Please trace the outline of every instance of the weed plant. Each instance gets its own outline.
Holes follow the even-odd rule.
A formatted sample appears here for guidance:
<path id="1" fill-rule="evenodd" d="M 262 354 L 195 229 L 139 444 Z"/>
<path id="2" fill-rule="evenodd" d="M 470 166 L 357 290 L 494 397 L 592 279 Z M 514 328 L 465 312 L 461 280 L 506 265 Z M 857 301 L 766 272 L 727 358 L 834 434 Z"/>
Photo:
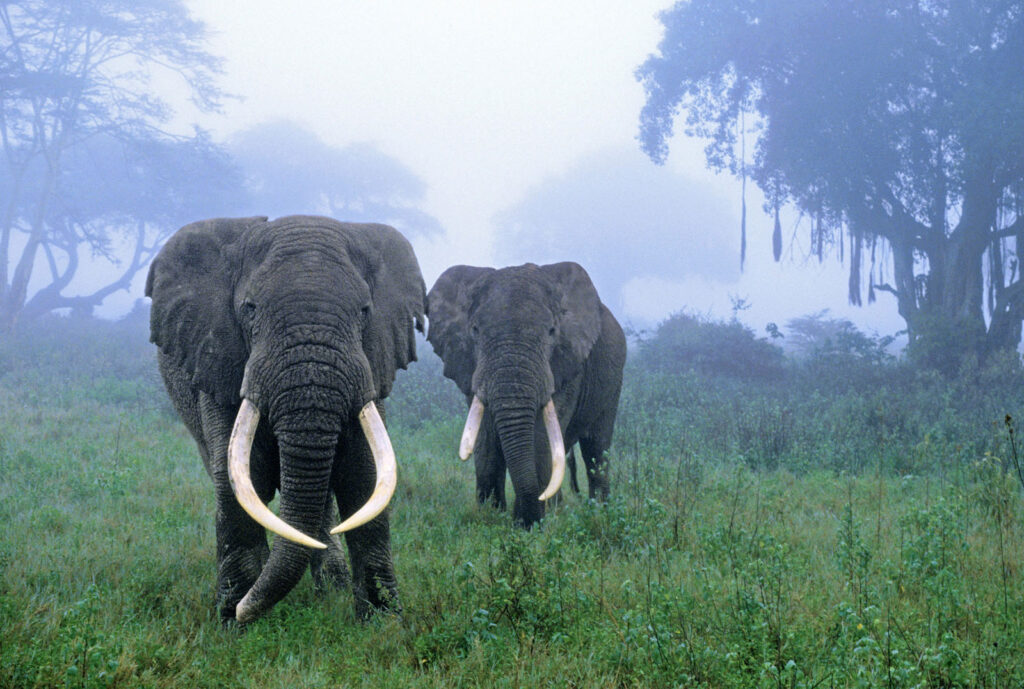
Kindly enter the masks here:
<path id="1" fill-rule="evenodd" d="M 612 497 L 601 505 L 567 492 L 541 525 L 528 533 L 512 527 L 510 515 L 474 504 L 473 468 L 455 459 L 465 402 L 420 342 L 421 361 L 399 375 L 387 413 L 401 469 L 392 508 L 393 548 L 405 613 L 359 623 L 348 592 L 318 594 L 308 577 L 266 617 L 243 630 L 222 627 L 214 611 L 214 497 L 191 440 L 165 401 L 145 333 L 144 317 L 122 322 L 53 321 L 37 331 L 0 341 L 0 687 L 828 687 L 1024 687 L 1024 536 L 1013 419 L 1023 418 L 1020 365 L 1012 358 L 964 367 L 952 381 L 887 360 L 816 371 L 821 361 L 786 362 L 776 378 L 755 377 L 630 360 L 611 464 Z"/>

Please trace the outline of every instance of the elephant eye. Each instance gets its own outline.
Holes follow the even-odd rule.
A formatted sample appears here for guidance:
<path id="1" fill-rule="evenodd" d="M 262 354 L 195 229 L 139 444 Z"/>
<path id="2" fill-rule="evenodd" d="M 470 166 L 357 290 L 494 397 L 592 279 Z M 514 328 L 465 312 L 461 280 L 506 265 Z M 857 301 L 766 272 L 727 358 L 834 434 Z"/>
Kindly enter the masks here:
<path id="1" fill-rule="evenodd" d="M 251 321 L 255 314 L 257 308 L 255 303 L 249 300 L 245 300 L 241 306 L 242 317 L 248 321 Z"/>
<path id="2" fill-rule="evenodd" d="M 361 309 L 361 314 L 364 319 L 368 318 L 370 314 L 371 310 L 371 304 L 365 304 Z"/>
<path id="3" fill-rule="evenodd" d="M 556 332 L 556 329 L 553 325 L 549 330 L 548 332 L 549 336 L 554 336 Z"/>
<path id="4" fill-rule="evenodd" d="M 471 327 L 471 335 L 476 338 L 479 334 L 479 328 L 476 324 Z"/>

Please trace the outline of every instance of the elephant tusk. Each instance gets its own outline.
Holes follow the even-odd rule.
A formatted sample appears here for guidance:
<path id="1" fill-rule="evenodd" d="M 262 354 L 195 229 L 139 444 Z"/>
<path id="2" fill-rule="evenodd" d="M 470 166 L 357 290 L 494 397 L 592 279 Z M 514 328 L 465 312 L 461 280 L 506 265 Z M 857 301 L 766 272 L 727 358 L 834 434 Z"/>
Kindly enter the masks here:
<path id="1" fill-rule="evenodd" d="M 260 417 L 258 409 L 247 399 L 243 399 L 233 427 L 228 450 L 228 466 L 229 478 L 233 492 L 239 504 L 256 522 L 277 535 L 305 546 L 320 549 L 326 549 L 326 545 L 310 537 L 291 526 L 275 514 L 260 500 L 252 483 L 250 475 L 250 460 L 251 448 Z"/>
<path id="2" fill-rule="evenodd" d="M 553 400 L 549 400 L 543 410 L 543 419 L 549 441 L 552 466 L 549 484 L 538 499 L 542 501 L 546 501 L 555 495 L 560 488 L 565 474 L 566 460 L 564 443 L 558 419 Z"/>
<path id="3" fill-rule="evenodd" d="M 372 520 L 386 508 L 395 490 L 397 481 L 397 465 L 393 448 L 385 426 L 374 403 L 370 401 L 359 413 L 359 421 L 370 447 L 376 470 L 376 485 L 366 504 L 340 524 L 331 530 L 332 535 L 351 530 Z"/>
<path id="4" fill-rule="evenodd" d="M 478 396 L 474 395 L 467 417 L 459 448 L 459 458 L 464 461 L 469 459 L 473 452 L 482 421 L 484 410 L 484 405 Z"/>

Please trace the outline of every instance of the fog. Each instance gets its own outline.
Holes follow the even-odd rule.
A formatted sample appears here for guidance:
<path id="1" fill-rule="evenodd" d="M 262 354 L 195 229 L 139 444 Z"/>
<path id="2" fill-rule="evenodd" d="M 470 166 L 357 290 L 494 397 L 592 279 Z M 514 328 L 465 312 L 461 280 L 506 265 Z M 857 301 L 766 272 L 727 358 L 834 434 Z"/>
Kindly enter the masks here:
<path id="1" fill-rule="evenodd" d="M 776 264 L 771 255 L 772 222 L 754 185 L 747 184 L 748 248 L 745 270 L 740 271 L 740 181 L 707 170 L 701 141 L 676 134 L 667 163 L 659 167 L 641 153 L 636 139 L 643 92 L 634 71 L 656 47 L 662 30 L 656 14 L 670 4 L 663 0 L 629 2 L 455 2 L 295 3 L 192 0 L 186 6 L 208 28 L 207 50 L 225 61 L 217 84 L 230 95 L 218 113 L 194 109 L 180 83 L 167 75 L 153 80 L 153 88 L 175 108 L 171 127 L 185 134 L 199 125 L 232 154 L 241 167 L 248 196 L 195 205 L 195 220 L 209 215 L 323 213 L 345 220 L 377 220 L 398 226 L 415 245 L 428 285 L 450 264 L 502 265 L 574 259 L 588 268 L 603 297 L 623 322 L 642 329 L 679 310 L 728 318 L 737 299 L 750 306 L 737 314 L 754 329 L 827 308 L 869 330 L 888 334 L 904 327 L 888 294 L 863 309 L 847 306 L 847 270 L 832 260 L 807 260 L 796 231 L 803 219 L 784 214 L 784 257 Z M 125 313 L 143 293 L 144 269 L 126 290 L 111 295 L 95 313 L 110 317 Z M 94 256 L 65 291 L 71 295 L 110 273 L 111 266 Z"/>

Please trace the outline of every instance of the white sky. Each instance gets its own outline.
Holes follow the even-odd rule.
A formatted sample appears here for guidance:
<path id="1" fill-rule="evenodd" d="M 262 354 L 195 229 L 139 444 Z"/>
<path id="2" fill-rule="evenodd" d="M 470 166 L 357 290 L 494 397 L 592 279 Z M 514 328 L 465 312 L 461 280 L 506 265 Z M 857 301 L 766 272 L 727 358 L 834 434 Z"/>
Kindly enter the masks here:
<path id="1" fill-rule="evenodd" d="M 428 287 L 440 271 L 454 263 L 492 264 L 492 217 L 519 201 L 530 188 L 564 172 L 582 157 L 608 148 L 635 147 L 643 92 L 633 71 L 655 49 L 662 33 L 656 14 L 672 0 L 463 0 L 187 0 L 188 8 L 211 30 L 210 52 L 226 58 L 223 88 L 244 98 L 228 102 L 222 114 L 202 116 L 199 121 L 219 139 L 263 121 L 288 118 L 307 127 L 332 146 L 367 141 L 400 160 L 430 187 L 423 209 L 439 219 L 447 236 L 416 245 Z M 903 326 L 890 295 L 880 295 L 879 305 L 861 309 L 846 308 L 846 272 L 831 263 L 771 262 L 769 219 L 760 212 L 760 200 L 748 197 L 748 268 L 736 284 L 715 284 L 681 275 L 678 282 L 638 279 L 626 287 L 624 322 L 654 321 L 682 308 L 726 318 L 730 312 L 729 294 L 747 298 L 754 305 L 742 318 L 761 334 L 765 325 L 828 307 L 864 327 L 888 334 Z M 704 170 L 702 143 L 676 136 L 667 166 L 713 196 L 739 200 L 739 182 Z M 726 226 L 711 229 L 735 247 L 739 230 L 732 217 Z M 783 230 L 788 244 L 792 220 Z"/>

